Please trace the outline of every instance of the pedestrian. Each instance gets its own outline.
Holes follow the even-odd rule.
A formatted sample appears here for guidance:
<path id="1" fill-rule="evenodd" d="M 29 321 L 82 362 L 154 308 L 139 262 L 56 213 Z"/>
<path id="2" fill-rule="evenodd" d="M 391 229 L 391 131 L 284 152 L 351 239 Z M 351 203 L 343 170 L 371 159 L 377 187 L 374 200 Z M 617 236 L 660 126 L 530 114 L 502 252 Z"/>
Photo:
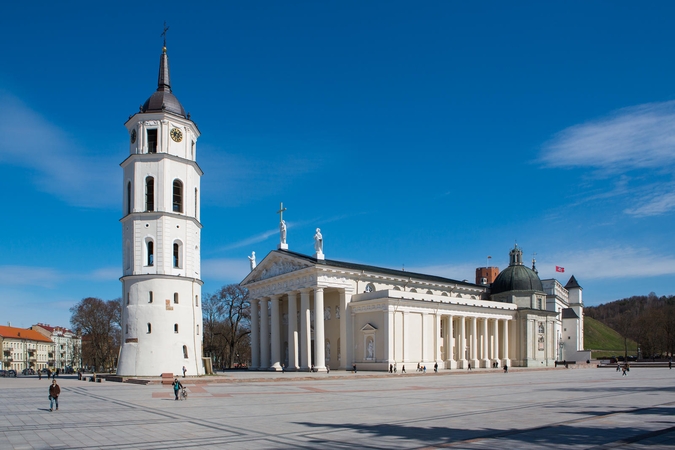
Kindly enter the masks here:
<path id="1" fill-rule="evenodd" d="M 52 385 L 49 386 L 49 393 L 50 407 L 49 412 L 53 411 L 53 407 L 55 406 L 57 411 L 58 411 L 58 397 L 60 394 L 60 388 L 57 383 L 55 379 L 53 380 L 52 381 Z"/>
<path id="2" fill-rule="evenodd" d="M 405 366 L 406 365 L 402 365 L 402 372 L 400 373 L 406 373 Z"/>
<path id="3" fill-rule="evenodd" d="M 175 396 L 175 400 L 179 400 L 179 392 L 183 387 L 182 385 L 177 378 L 175 378 L 173 383 L 173 387 Z"/>
<path id="4" fill-rule="evenodd" d="M 508 365 L 504 364 L 503 371 L 504 369 L 504 373 L 508 373 Z"/>
<path id="5" fill-rule="evenodd" d="M 421 371 L 421 363 L 418 362 L 416 371 L 419 372 Z"/>
<path id="6" fill-rule="evenodd" d="M 437 362 L 435 362 L 434 367 L 434 372 L 437 373 L 438 371 L 438 366 Z"/>
<path id="7" fill-rule="evenodd" d="M 393 364 L 390 364 L 389 369 L 389 373 L 393 373 Z"/>
<path id="8" fill-rule="evenodd" d="M 327 371 L 327 374 L 330 373 L 330 367 L 327 363 L 326 367 Z"/>
<path id="9" fill-rule="evenodd" d="M 47 369 L 47 373 L 48 381 L 51 377 L 51 371 L 48 367 Z"/>
<path id="10" fill-rule="evenodd" d="M 669 369 L 672 369 L 672 355 L 669 359 L 669 366 L 668 364 Z"/>
<path id="11" fill-rule="evenodd" d="M 60 371 L 60 370 L 58 367 L 55 372 L 54 378 L 55 378 L 59 375 Z"/>
<path id="12" fill-rule="evenodd" d="M 621 369 L 621 367 L 620 363 L 617 362 L 617 366 L 616 370 L 618 373 Z"/>
<path id="13" fill-rule="evenodd" d="M 394 362 L 394 373 L 397 373 L 397 364 L 398 363 Z"/>
<path id="14" fill-rule="evenodd" d="M 627 370 L 627 365 L 624 365 L 622 369 L 622 376 L 626 376 L 628 374 L 626 373 L 628 369 Z"/>
<path id="15" fill-rule="evenodd" d="M 282 367 L 282 373 L 285 373 L 285 364 L 282 364 L 281 369 Z"/>
<path id="16" fill-rule="evenodd" d="M 353 373 L 357 374 L 355 373 L 357 373 L 357 367 L 355 363 L 353 365 Z"/>
<path id="17" fill-rule="evenodd" d="M 472 369 L 471 364 L 469 361 L 468 366 L 468 371 L 471 371 Z"/>
<path id="18" fill-rule="evenodd" d="M 421 368 L 423 369 L 423 373 L 427 374 L 426 373 L 426 366 L 425 365 Z"/>
<path id="19" fill-rule="evenodd" d="M 38 370 L 38 377 L 40 381 L 42 378 L 41 370 Z"/>
<path id="20" fill-rule="evenodd" d="M 185 366 L 184 365 L 182 369 L 183 373 L 183 378 L 185 378 L 187 370 Z"/>

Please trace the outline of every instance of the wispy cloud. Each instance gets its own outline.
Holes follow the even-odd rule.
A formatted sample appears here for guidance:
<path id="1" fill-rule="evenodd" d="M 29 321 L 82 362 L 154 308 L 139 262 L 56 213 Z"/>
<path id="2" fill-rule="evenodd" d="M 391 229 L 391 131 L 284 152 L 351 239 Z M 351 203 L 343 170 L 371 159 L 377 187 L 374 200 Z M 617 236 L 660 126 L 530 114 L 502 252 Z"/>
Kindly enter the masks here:
<path id="1" fill-rule="evenodd" d="M 652 103 L 621 109 L 604 118 L 570 127 L 556 134 L 553 139 L 544 145 L 541 160 L 548 167 L 592 167 L 614 173 L 643 168 L 656 169 L 675 165 L 675 101 Z"/>
<path id="2" fill-rule="evenodd" d="M 0 133 L 3 137 L 3 142 L 0 148 L 0 164 L 7 164 L 26 168 L 35 172 L 32 180 L 38 189 L 56 196 L 72 205 L 90 207 L 111 207 L 117 203 L 118 173 L 110 168 L 117 165 L 111 159 L 94 155 L 83 150 L 72 136 L 37 113 L 9 93 L 0 90 Z"/>
<path id="3" fill-rule="evenodd" d="M 624 209 L 624 212 L 627 214 L 640 217 L 661 215 L 670 211 L 675 210 L 675 183 L 653 185 L 652 192 L 640 197 L 636 203 L 638 206 Z"/>
<path id="4" fill-rule="evenodd" d="M 671 255 L 664 255 L 655 253 L 649 249 L 618 245 L 605 248 L 597 248 L 563 253 L 552 259 L 538 261 L 538 266 L 541 278 L 561 277 L 555 271 L 555 265 L 565 267 L 566 274 L 583 274 L 584 279 L 640 278 L 651 277 L 675 274 L 675 258 Z"/>

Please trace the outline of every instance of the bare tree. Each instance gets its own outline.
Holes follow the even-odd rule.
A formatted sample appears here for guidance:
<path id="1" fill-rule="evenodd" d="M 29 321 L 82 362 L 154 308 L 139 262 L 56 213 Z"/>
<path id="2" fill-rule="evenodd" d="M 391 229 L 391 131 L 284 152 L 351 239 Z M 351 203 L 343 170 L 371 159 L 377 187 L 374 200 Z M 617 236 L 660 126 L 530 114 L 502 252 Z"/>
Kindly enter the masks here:
<path id="1" fill-rule="evenodd" d="M 121 339 L 121 308 L 120 299 L 104 301 L 98 298 L 89 297 L 82 300 L 70 309 L 71 315 L 71 325 L 78 334 L 83 336 L 83 346 L 82 353 L 83 363 L 94 366 L 95 370 L 105 370 L 114 366 Z"/>
<path id="2" fill-rule="evenodd" d="M 233 367 L 235 362 L 247 361 L 249 355 L 248 342 L 250 331 L 250 305 L 248 290 L 237 284 L 225 285 L 215 294 L 207 296 L 203 305 L 205 340 L 205 354 L 209 354 L 217 359 L 216 363 L 229 368 Z"/>

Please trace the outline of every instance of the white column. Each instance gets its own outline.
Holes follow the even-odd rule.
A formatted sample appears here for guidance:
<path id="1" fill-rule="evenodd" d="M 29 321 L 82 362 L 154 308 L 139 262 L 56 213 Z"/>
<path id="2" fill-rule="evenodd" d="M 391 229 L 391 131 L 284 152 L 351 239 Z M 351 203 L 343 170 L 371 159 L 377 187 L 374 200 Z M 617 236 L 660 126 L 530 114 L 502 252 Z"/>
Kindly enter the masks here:
<path id="1" fill-rule="evenodd" d="M 491 365 L 489 358 L 489 347 L 488 318 L 484 318 L 482 322 L 483 322 L 483 347 L 482 352 L 483 366 L 488 369 Z"/>
<path id="2" fill-rule="evenodd" d="M 434 358 L 435 364 L 442 360 L 442 356 L 440 352 L 441 343 L 440 340 L 441 331 L 442 323 L 440 314 L 436 313 L 435 316 L 435 328 L 434 347 L 435 349 L 434 354 Z"/>
<path id="3" fill-rule="evenodd" d="M 408 351 L 409 347 L 408 338 L 410 326 L 410 315 L 409 311 L 403 311 L 402 318 L 402 331 L 403 335 L 402 344 L 403 348 L 402 349 L 402 363 L 410 362 L 408 356 Z"/>
<path id="4" fill-rule="evenodd" d="M 453 369 L 457 367 L 456 359 L 454 353 L 455 348 L 454 341 L 454 319 L 452 315 L 449 315 L 447 321 L 448 321 L 447 330 L 447 335 L 446 344 L 448 347 L 446 354 L 447 359 L 446 364 L 446 368 Z"/>
<path id="5" fill-rule="evenodd" d="M 471 321 L 471 339 L 470 356 L 472 368 L 478 367 L 477 350 L 477 318 L 472 316 Z"/>
<path id="6" fill-rule="evenodd" d="M 268 301 L 266 298 L 260 299 L 260 332 L 261 358 L 259 370 L 267 370 L 270 366 L 270 345 L 269 324 Z"/>
<path id="7" fill-rule="evenodd" d="M 351 325 L 351 315 L 348 311 L 351 298 L 351 293 L 347 293 L 344 289 L 339 289 L 340 315 L 340 355 L 341 357 L 339 369 L 351 370 L 353 358 L 353 351 Z"/>
<path id="8" fill-rule="evenodd" d="M 271 353 L 272 358 L 270 370 L 281 371 L 281 343 L 284 340 L 281 338 L 280 323 L 280 295 L 273 295 L 271 298 Z"/>
<path id="9" fill-rule="evenodd" d="M 320 371 L 326 371 L 325 360 L 325 344 L 324 321 L 324 289 L 320 287 L 314 288 L 315 329 L 315 370 Z"/>
<path id="10" fill-rule="evenodd" d="M 458 360 L 460 364 L 460 368 L 467 368 L 466 351 L 466 316 L 460 316 L 459 321 L 459 346 L 457 350 L 458 352 Z"/>
<path id="11" fill-rule="evenodd" d="M 309 370 L 311 364 L 310 360 L 311 346 L 311 319 L 309 306 L 310 304 L 310 293 L 308 289 L 303 289 L 301 292 L 301 304 L 300 313 L 301 323 L 300 346 L 300 370 L 307 371 Z"/>
<path id="12" fill-rule="evenodd" d="M 503 323 L 503 347 L 502 364 L 505 365 L 511 366 L 510 354 L 509 349 L 509 338 L 508 340 L 509 335 L 508 326 L 509 322 L 506 318 Z"/>
<path id="13" fill-rule="evenodd" d="M 260 340 L 259 317 L 259 299 L 253 299 L 251 302 L 251 366 L 248 370 L 257 370 L 260 365 Z"/>
<path id="14" fill-rule="evenodd" d="M 299 368 L 298 359 L 298 337 L 297 304 L 297 292 L 292 292 L 288 294 L 288 334 L 289 356 L 289 366 L 287 370 L 295 371 Z"/>
<path id="15" fill-rule="evenodd" d="M 493 338 L 492 359 L 496 362 L 500 361 L 499 348 L 499 338 L 498 327 L 499 329 L 498 323 L 499 323 L 498 319 L 495 319 L 493 323 Z"/>

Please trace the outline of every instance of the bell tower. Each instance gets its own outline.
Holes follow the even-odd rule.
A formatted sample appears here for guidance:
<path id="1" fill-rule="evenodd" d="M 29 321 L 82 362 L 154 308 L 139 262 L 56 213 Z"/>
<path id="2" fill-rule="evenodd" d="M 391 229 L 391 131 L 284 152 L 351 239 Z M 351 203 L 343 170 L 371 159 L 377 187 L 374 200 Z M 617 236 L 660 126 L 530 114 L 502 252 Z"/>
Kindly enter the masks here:
<path id="1" fill-rule="evenodd" d="M 196 142 L 201 133 L 171 90 L 169 64 L 165 40 L 160 59 L 157 89 L 125 124 L 129 134 L 129 155 L 121 164 L 123 171 L 123 216 L 121 220 L 123 237 L 122 316 L 122 342 L 117 374 L 127 376 L 155 376 L 167 372 L 179 374 L 185 366 L 188 375 L 204 374 L 202 359 L 202 327 L 200 260 L 200 178 L 203 173 L 196 161 Z"/>

